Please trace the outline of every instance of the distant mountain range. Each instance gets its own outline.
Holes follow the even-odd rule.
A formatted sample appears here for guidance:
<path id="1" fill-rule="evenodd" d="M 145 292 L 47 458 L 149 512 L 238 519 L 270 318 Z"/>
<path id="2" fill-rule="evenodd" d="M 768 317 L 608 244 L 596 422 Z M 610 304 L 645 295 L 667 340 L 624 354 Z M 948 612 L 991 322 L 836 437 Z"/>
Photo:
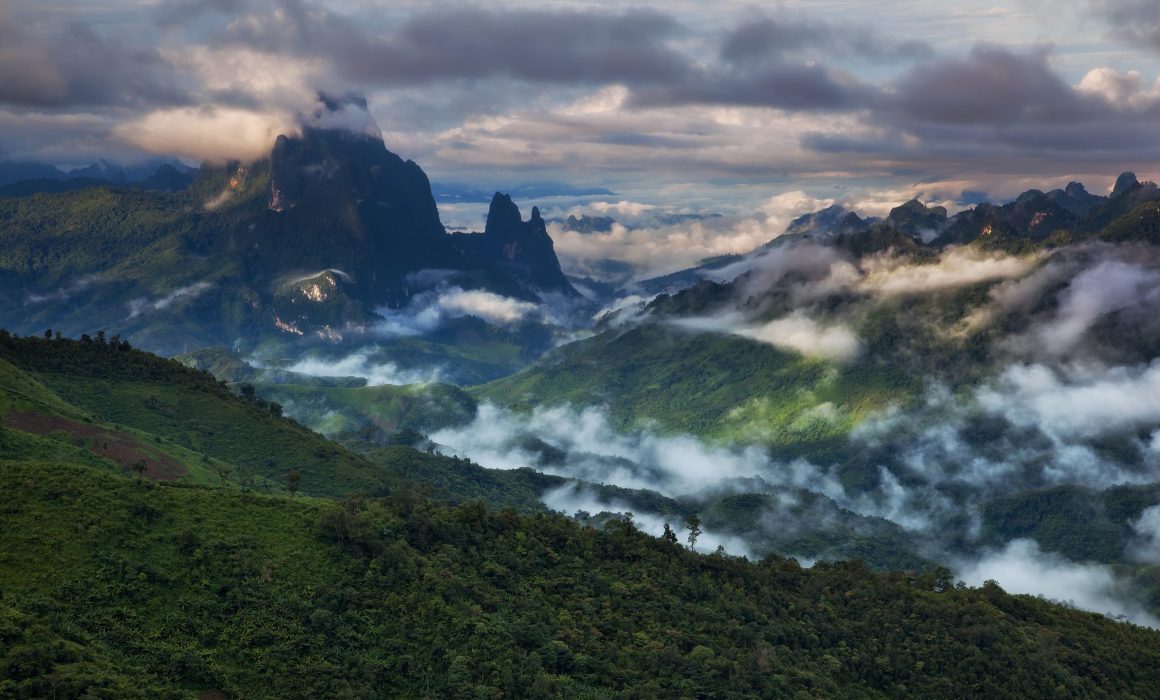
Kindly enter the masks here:
<path id="1" fill-rule="evenodd" d="M 578 187 L 562 183 L 537 183 L 518 185 L 508 188 L 507 192 L 511 198 L 518 200 L 530 200 L 559 197 L 616 196 L 616 193 L 605 188 L 595 187 Z M 460 184 L 432 183 L 432 190 L 437 203 L 486 203 L 491 201 L 494 193 Z"/>
<path id="2" fill-rule="evenodd" d="M 80 181 L 120 184 L 140 183 L 149 180 L 161 172 L 175 172 L 184 176 L 192 176 L 198 169 L 186 165 L 179 160 L 162 158 L 150 160 L 127 166 L 117 165 L 101 159 L 87 166 L 66 171 L 51 165 L 28 161 L 0 161 L 0 187 L 28 181 Z"/>

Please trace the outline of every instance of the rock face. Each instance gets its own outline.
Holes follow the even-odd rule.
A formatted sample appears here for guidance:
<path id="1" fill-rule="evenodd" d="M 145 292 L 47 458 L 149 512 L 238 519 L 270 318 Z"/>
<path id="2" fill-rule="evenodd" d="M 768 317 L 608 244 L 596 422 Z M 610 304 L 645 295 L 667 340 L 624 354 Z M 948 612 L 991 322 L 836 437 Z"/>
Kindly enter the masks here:
<path id="1" fill-rule="evenodd" d="M 263 261 L 259 266 L 281 270 L 335 268 L 349 273 L 355 281 L 354 291 L 365 301 L 375 304 L 396 302 L 402 295 L 401 281 L 408 273 L 429 268 L 461 270 L 472 266 L 455 246 L 442 226 L 428 179 L 419 166 L 388 151 L 380 137 L 368 133 L 307 125 L 297 137 L 279 136 L 270 155 L 266 210 L 251 232 L 242 234 L 246 248 Z"/>
<path id="2" fill-rule="evenodd" d="M 892 209 L 885 221 L 889 225 L 901 232 L 912 237 L 928 242 L 936 237 L 947 224 L 947 209 L 941 206 L 929 207 L 914 198 L 901 205 Z"/>
<path id="3" fill-rule="evenodd" d="M 448 235 L 441 223 L 429 179 L 418 165 L 387 150 L 361 98 L 323 99 L 320 110 L 304 124 L 300 136 L 278 136 L 269 161 L 269 176 L 263 209 L 254 225 L 234 230 L 238 249 L 243 250 L 264 282 L 273 282 L 281 275 L 319 269 L 338 269 L 350 276 L 347 293 L 374 307 L 404 305 L 413 292 L 414 274 L 424 270 L 447 271 L 455 285 L 481 287 L 506 295 L 535 299 L 537 290 L 574 292 L 562 273 L 543 220 L 535 210 L 531 222 L 522 222 L 519 211 L 508 196 L 495 196 L 484 235 Z"/>
<path id="4" fill-rule="evenodd" d="M 1052 190 L 1046 194 L 1053 203 L 1077 216 L 1084 216 L 1095 206 L 1105 201 L 1105 198 L 1090 194 L 1081 183 L 1072 181 L 1062 190 Z"/>
<path id="5" fill-rule="evenodd" d="M 1117 179 L 1111 194 L 1111 198 L 1117 198 L 1128 192 L 1140 184 L 1135 174 L 1131 172 L 1124 172 Z"/>
<path id="6" fill-rule="evenodd" d="M 488 258 L 502 265 L 518 278 L 543 291 L 560 291 L 570 294 L 576 293 L 563 274 L 551 239 L 546 230 L 546 225 L 537 207 L 532 208 L 530 220 L 524 222 L 517 206 L 508 195 L 496 192 L 489 209 L 485 231 L 482 236 L 480 251 Z"/>
<path id="7" fill-rule="evenodd" d="M 824 209 L 797 217 L 787 227 L 784 235 L 812 238 L 817 237 L 831 237 L 841 232 L 847 219 L 853 213 L 840 204 L 834 204 Z"/>

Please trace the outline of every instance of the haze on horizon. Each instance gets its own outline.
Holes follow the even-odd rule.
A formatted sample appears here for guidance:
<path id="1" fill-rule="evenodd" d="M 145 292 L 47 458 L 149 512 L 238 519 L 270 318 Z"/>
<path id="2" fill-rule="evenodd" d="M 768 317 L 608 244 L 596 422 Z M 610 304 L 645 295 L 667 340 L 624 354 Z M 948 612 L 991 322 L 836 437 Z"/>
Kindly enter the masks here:
<path id="1" fill-rule="evenodd" d="M 1 0 L 0 5 L 0 160 L 36 160 L 61 165 L 84 165 L 99 157 L 129 161 L 155 153 L 193 160 L 257 156 L 312 106 L 318 92 L 364 91 L 389 148 L 420 163 L 435 179 L 483 186 L 547 180 L 612 188 L 642 202 L 762 201 L 779 193 L 802 191 L 817 200 L 863 201 L 866 214 L 915 196 L 942 203 L 1008 197 L 1030 187 L 1047 189 L 1077 178 L 1099 193 L 1124 169 L 1150 176 L 1160 155 L 1160 5 L 1144 0 L 1060 0 L 853 3 L 847 1 L 702 4 L 682 1 L 642 3 L 627 9 L 613 1 L 474 4 L 353 0 Z"/>

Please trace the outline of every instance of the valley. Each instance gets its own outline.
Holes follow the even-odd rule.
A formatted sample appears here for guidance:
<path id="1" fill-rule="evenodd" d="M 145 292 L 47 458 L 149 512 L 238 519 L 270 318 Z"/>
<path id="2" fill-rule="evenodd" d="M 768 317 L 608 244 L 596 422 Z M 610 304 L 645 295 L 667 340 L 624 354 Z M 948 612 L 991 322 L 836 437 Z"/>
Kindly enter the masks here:
<path id="1" fill-rule="evenodd" d="M 1151 85 L 1160 14 L 1127 0 L 1064 8 L 861 6 L 614 5 L 368 6 L 313 0 L 109 2 L 101 6 L 0 5 L 0 698 L 959 698 L 968 697 L 1147 698 L 1160 695 L 1160 187 L 1154 181 L 1160 84 Z"/>

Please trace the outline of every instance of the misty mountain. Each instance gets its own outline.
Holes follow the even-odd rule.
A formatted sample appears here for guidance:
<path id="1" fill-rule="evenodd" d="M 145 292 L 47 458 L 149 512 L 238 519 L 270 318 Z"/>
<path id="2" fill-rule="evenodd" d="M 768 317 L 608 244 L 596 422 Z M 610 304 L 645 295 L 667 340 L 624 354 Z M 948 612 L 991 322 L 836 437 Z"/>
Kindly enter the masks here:
<path id="1" fill-rule="evenodd" d="M 0 186 L 29 181 L 48 180 L 62 181 L 81 180 L 116 184 L 139 183 L 155 176 L 159 170 L 167 167 L 176 171 L 181 175 L 188 176 L 196 173 L 198 169 L 187 166 L 179 160 L 172 158 L 156 158 L 129 165 L 114 164 L 102 159 L 86 166 L 65 171 L 55 166 L 36 162 L 18 161 L 0 161 Z"/>
<path id="2" fill-rule="evenodd" d="M 1160 351 L 1160 192 L 1128 174 L 1110 197 L 1094 197 L 1077 185 L 1055 194 L 1032 190 L 1006 205 L 984 204 L 956 215 L 914 201 L 901 205 L 885 218 L 810 237 L 789 234 L 724 266 L 700 269 L 698 284 L 626 307 L 603 318 L 594 336 L 558 348 L 521 373 L 471 390 L 475 398 L 498 407 L 487 423 L 519 435 L 526 420 L 554 446 L 576 441 L 544 416 L 571 411 L 561 425 L 601 425 L 581 445 L 599 451 L 617 435 L 637 436 L 612 453 L 640 456 L 650 469 L 614 469 L 578 459 L 561 472 L 624 485 L 645 484 L 677 500 L 707 492 L 766 494 L 759 513 L 714 525 L 752 547 L 802 515 L 786 516 L 777 498 L 798 502 L 786 489 L 804 489 L 862 517 L 881 517 L 907 530 L 911 547 L 933 559 L 959 561 L 964 570 L 980 571 L 1024 557 L 1046 567 L 1072 567 L 1089 582 L 1107 576 L 1109 588 L 1090 600 L 1150 610 L 1160 585 L 1149 565 L 1158 536 L 1152 508 L 1160 497 L 1160 408 L 1152 393 Z M 733 451 L 696 460 L 716 464 L 712 477 L 648 445 L 690 437 Z M 503 440 L 470 440 L 464 432 L 465 455 L 502 453 Z M 820 536 L 834 520 L 820 516 L 806 530 Z M 1124 567 L 1116 576 L 1087 567 L 1084 561 Z M 519 452 L 508 450 L 509 461 L 525 464 Z"/>
<path id="3" fill-rule="evenodd" d="M 4 161 L 0 163 L 0 185 L 5 185 L 23 180 L 46 179 L 60 180 L 68 176 L 65 172 L 54 166 L 41 163 Z"/>
<path id="4" fill-rule="evenodd" d="M 418 335 L 472 315 L 510 325 L 531 313 L 546 294 L 580 300 L 563 275 L 538 211 L 525 223 L 510 198 L 496 197 L 493 224 L 480 236 L 451 236 L 442 227 L 429 181 L 419 166 L 388 151 L 360 99 L 325 100 L 318 113 L 304 117 L 300 135 L 280 136 L 265 160 L 203 167 L 190 183 L 181 169 L 163 164 L 145 181 L 120 186 L 85 178 L 79 190 L 54 192 L 58 184 L 15 189 L 0 199 L 0 325 L 29 333 L 50 326 L 72 335 L 106 330 L 158 351 L 174 353 L 210 345 L 254 347 L 263 343 L 335 343 L 354 338 L 374 340 L 385 323 L 388 335 Z M 404 328 L 386 318 L 427 309 L 425 318 Z"/>

